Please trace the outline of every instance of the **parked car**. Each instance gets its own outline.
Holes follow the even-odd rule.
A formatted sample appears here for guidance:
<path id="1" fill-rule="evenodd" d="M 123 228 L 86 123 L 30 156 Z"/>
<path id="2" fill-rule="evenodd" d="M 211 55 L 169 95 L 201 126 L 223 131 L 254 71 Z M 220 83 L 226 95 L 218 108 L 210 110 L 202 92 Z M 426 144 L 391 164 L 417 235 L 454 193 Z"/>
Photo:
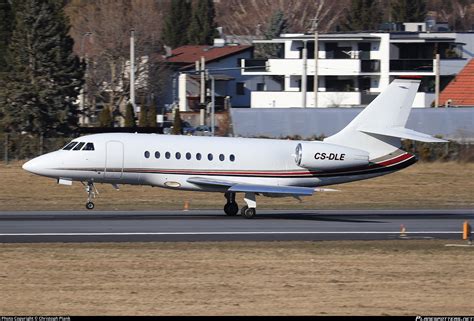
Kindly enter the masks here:
<path id="1" fill-rule="evenodd" d="M 212 136 L 211 127 L 206 125 L 200 125 L 202 126 L 198 126 L 195 128 L 194 135 L 199 136 Z M 214 132 L 216 133 L 218 129 L 218 128 L 216 125 L 214 128 Z"/>

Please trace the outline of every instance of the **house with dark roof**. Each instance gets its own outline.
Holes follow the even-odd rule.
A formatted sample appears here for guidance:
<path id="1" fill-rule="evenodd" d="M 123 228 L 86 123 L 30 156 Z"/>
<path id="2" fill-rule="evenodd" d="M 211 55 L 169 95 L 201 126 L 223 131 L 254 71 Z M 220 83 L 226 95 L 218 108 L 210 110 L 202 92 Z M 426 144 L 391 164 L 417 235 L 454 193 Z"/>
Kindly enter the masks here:
<path id="1" fill-rule="evenodd" d="M 168 65 L 173 70 L 172 83 L 165 99 L 165 105 L 171 106 L 179 105 L 180 111 L 196 111 L 200 109 L 201 79 L 200 73 L 196 71 L 196 62 L 204 59 L 205 63 L 205 67 L 215 80 L 215 98 L 216 110 L 221 110 L 227 107 L 250 107 L 250 92 L 258 89 L 259 84 L 258 77 L 251 75 L 242 75 L 241 70 L 241 61 L 244 59 L 251 59 L 253 56 L 253 46 L 234 44 L 216 43 L 212 46 L 206 45 L 187 45 L 171 50 L 165 60 Z M 210 82 L 208 78 L 206 81 L 206 102 L 211 101 L 210 92 Z"/>

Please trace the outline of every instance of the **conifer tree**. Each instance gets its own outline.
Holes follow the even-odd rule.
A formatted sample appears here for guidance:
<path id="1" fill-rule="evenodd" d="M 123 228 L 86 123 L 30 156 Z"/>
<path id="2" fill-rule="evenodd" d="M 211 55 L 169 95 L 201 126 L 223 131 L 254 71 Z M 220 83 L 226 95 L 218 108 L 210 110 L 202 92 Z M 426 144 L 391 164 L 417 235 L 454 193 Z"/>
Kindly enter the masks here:
<path id="1" fill-rule="evenodd" d="M 377 0 L 351 0 L 351 4 L 347 11 L 346 20 L 343 25 L 343 29 L 349 31 L 366 31 L 377 30 L 379 25 L 382 21 L 382 14 Z"/>
<path id="2" fill-rule="evenodd" d="M 175 111 L 173 123 L 173 127 L 172 134 L 177 135 L 181 135 L 182 133 L 182 120 L 180 114 L 179 108 L 176 108 Z"/>
<path id="3" fill-rule="evenodd" d="M 215 9 L 213 0 L 198 0 L 193 9 L 192 20 L 188 32 L 188 40 L 190 44 L 201 45 L 209 45 L 213 44 L 213 40 L 217 35 L 216 26 L 214 21 L 215 17 Z"/>
<path id="4" fill-rule="evenodd" d="M 169 12 L 165 18 L 163 30 L 163 43 L 168 46 L 172 48 L 176 48 L 183 45 L 188 44 L 188 32 L 187 32 L 190 18 L 192 14 L 191 3 L 189 0 L 171 0 L 170 5 Z"/>
<path id="5" fill-rule="evenodd" d="M 103 108 L 99 116 L 99 122 L 101 127 L 107 127 L 105 128 L 112 127 L 113 127 L 113 121 L 111 113 L 109 108 L 107 106 Z"/>
<path id="6" fill-rule="evenodd" d="M 0 73 L 6 72 L 7 68 L 7 64 L 6 57 L 7 51 L 14 25 L 14 18 L 12 8 L 8 0 L 0 0 Z"/>
<path id="7" fill-rule="evenodd" d="M 276 38 L 280 36 L 280 34 L 285 33 L 288 29 L 288 24 L 287 20 L 284 15 L 284 12 L 278 9 L 272 16 L 267 28 L 264 33 L 265 39 L 272 39 Z M 274 44 L 266 44 L 263 48 L 263 57 L 276 57 L 278 54 L 279 47 Z"/>
<path id="8" fill-rule="evenodd" d="M 73 53 L 73 40 L 68 34 L 70 28 L 59 1 L 50 0 L 17 0 L 15 4 L 15 27 L 8 50 L 9 68 L 6 78 L 5 86 L 2 90 L 2 97 L 6 100 L 2 103 L 4 113 L 2 121 L 4 127 L 17 131 L 25 131 L 32 134 L 46 136 L 60 134 L 69 134 L 77 127 L 78 115 L 76 101 L 83 81 L 84 69 L 79 60 Z"/>
<path id="9" fill-rule="evenodd" d="M 124 126 L 127 127 L 132 128 L 136 126 L 134 109 L 132 104 L 130 103 L 128 103 L 126 107 L 125 115 Z"/>
<path id="10" fill-rule="evenodd" d="M 141 107 L 140 111 L 139 120 L 139 127 L 148 127 L 148 105 L 147 107 L 144 103 Z"/>
<path id="11" fill-rule="evenodd" d="M 157 117 L 157 113 L 156 106 L 151 105 L 148 107 L 147 120 L 148 120 L 147 123 L 148 127 L 157 127 L 157 123 L 156 119 Z"/>

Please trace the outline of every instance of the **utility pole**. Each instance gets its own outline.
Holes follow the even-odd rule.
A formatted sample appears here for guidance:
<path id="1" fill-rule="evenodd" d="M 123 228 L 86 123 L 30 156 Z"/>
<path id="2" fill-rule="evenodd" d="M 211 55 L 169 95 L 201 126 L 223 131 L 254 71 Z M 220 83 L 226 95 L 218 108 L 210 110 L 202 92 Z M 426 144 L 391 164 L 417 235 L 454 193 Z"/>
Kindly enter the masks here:
<path id="1" fill-rule="evenodd" d="M 206 90 L 205 77 L 205 59 L 202 55 L 201 57 L 200 72 L 201 79 L 200 86 L 200 126 L 205 125 L 205 107 L 204 109 L 206 99 L 206 95 L 205 88 Z"/>
<path id="2" fill-rule="evenodd" d="M 306 102 L 307 96 L 306 98 L 307 92 L 307 42 L 305 39 L 303 42 L 302 56 L 303 62 L 302 78 L 301 82 L 302 100 L 302 107 L 306 109 Z"/>
<path id="3" fill-rule="evenodd" d="M 440 104 L 439 105 L 440 87 L 440 54 L 438 53 L 436 53 L 435 64 L 435 108 L 438 108 Z"/>
<path id="4" fill-rule="evenodd" d="M 135 64 L 134 33 L 134 29 L 131 29 L 130 40 L 130 102 L 132 105 L 135 112 L 136 113 L 140 111 L 136 106 L 135 101 Z"/>
<path id="5" fill-rule="evenodd" d="M 314 33 L 314 66 L 315 64 L 314 75 L 313 87 L 314 95 L 314 108 L 318 107 L 318 89 L 319 85 L 318 80 L 318 66 L 319 44 L 318 23 L 318 19 L 315 17 L 312 24 L 312 29 Z"/>

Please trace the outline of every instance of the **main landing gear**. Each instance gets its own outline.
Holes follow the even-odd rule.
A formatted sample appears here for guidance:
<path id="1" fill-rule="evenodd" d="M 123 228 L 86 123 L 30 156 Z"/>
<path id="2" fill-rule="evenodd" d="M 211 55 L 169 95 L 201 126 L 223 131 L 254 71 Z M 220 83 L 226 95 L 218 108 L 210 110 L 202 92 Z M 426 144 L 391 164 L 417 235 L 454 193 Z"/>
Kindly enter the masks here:
<path id="1" fill-rule="evenodd" d="M 245 193 L 244 199 L 247 205 L 243 206 L 241 210 L 240 215 L 248 219 L 254 218 L 256 214 L 256 197 L 255 193 Z M 229 193 L 225 193 L 225 198 L 226 196 L 227 202 L 224 208 L 224 212 L 229 216 L 234 216 L 238 214 L 239 207 L 235 201 L 235 193 L 231 192 L 227 192 Z"/>
<path id="2" fill-rule="evenodd" d="M 88 199 L 86 205 L 85 205 L 88 210 L 90 210 L 94 209 L 95 206 L 92 200 L 99 194 L 93 182 L 89 181 L 88 183 L 87 181 L 87 185 L 83 183 L 85 186 L 86 193 L 88 193 Z"/>

